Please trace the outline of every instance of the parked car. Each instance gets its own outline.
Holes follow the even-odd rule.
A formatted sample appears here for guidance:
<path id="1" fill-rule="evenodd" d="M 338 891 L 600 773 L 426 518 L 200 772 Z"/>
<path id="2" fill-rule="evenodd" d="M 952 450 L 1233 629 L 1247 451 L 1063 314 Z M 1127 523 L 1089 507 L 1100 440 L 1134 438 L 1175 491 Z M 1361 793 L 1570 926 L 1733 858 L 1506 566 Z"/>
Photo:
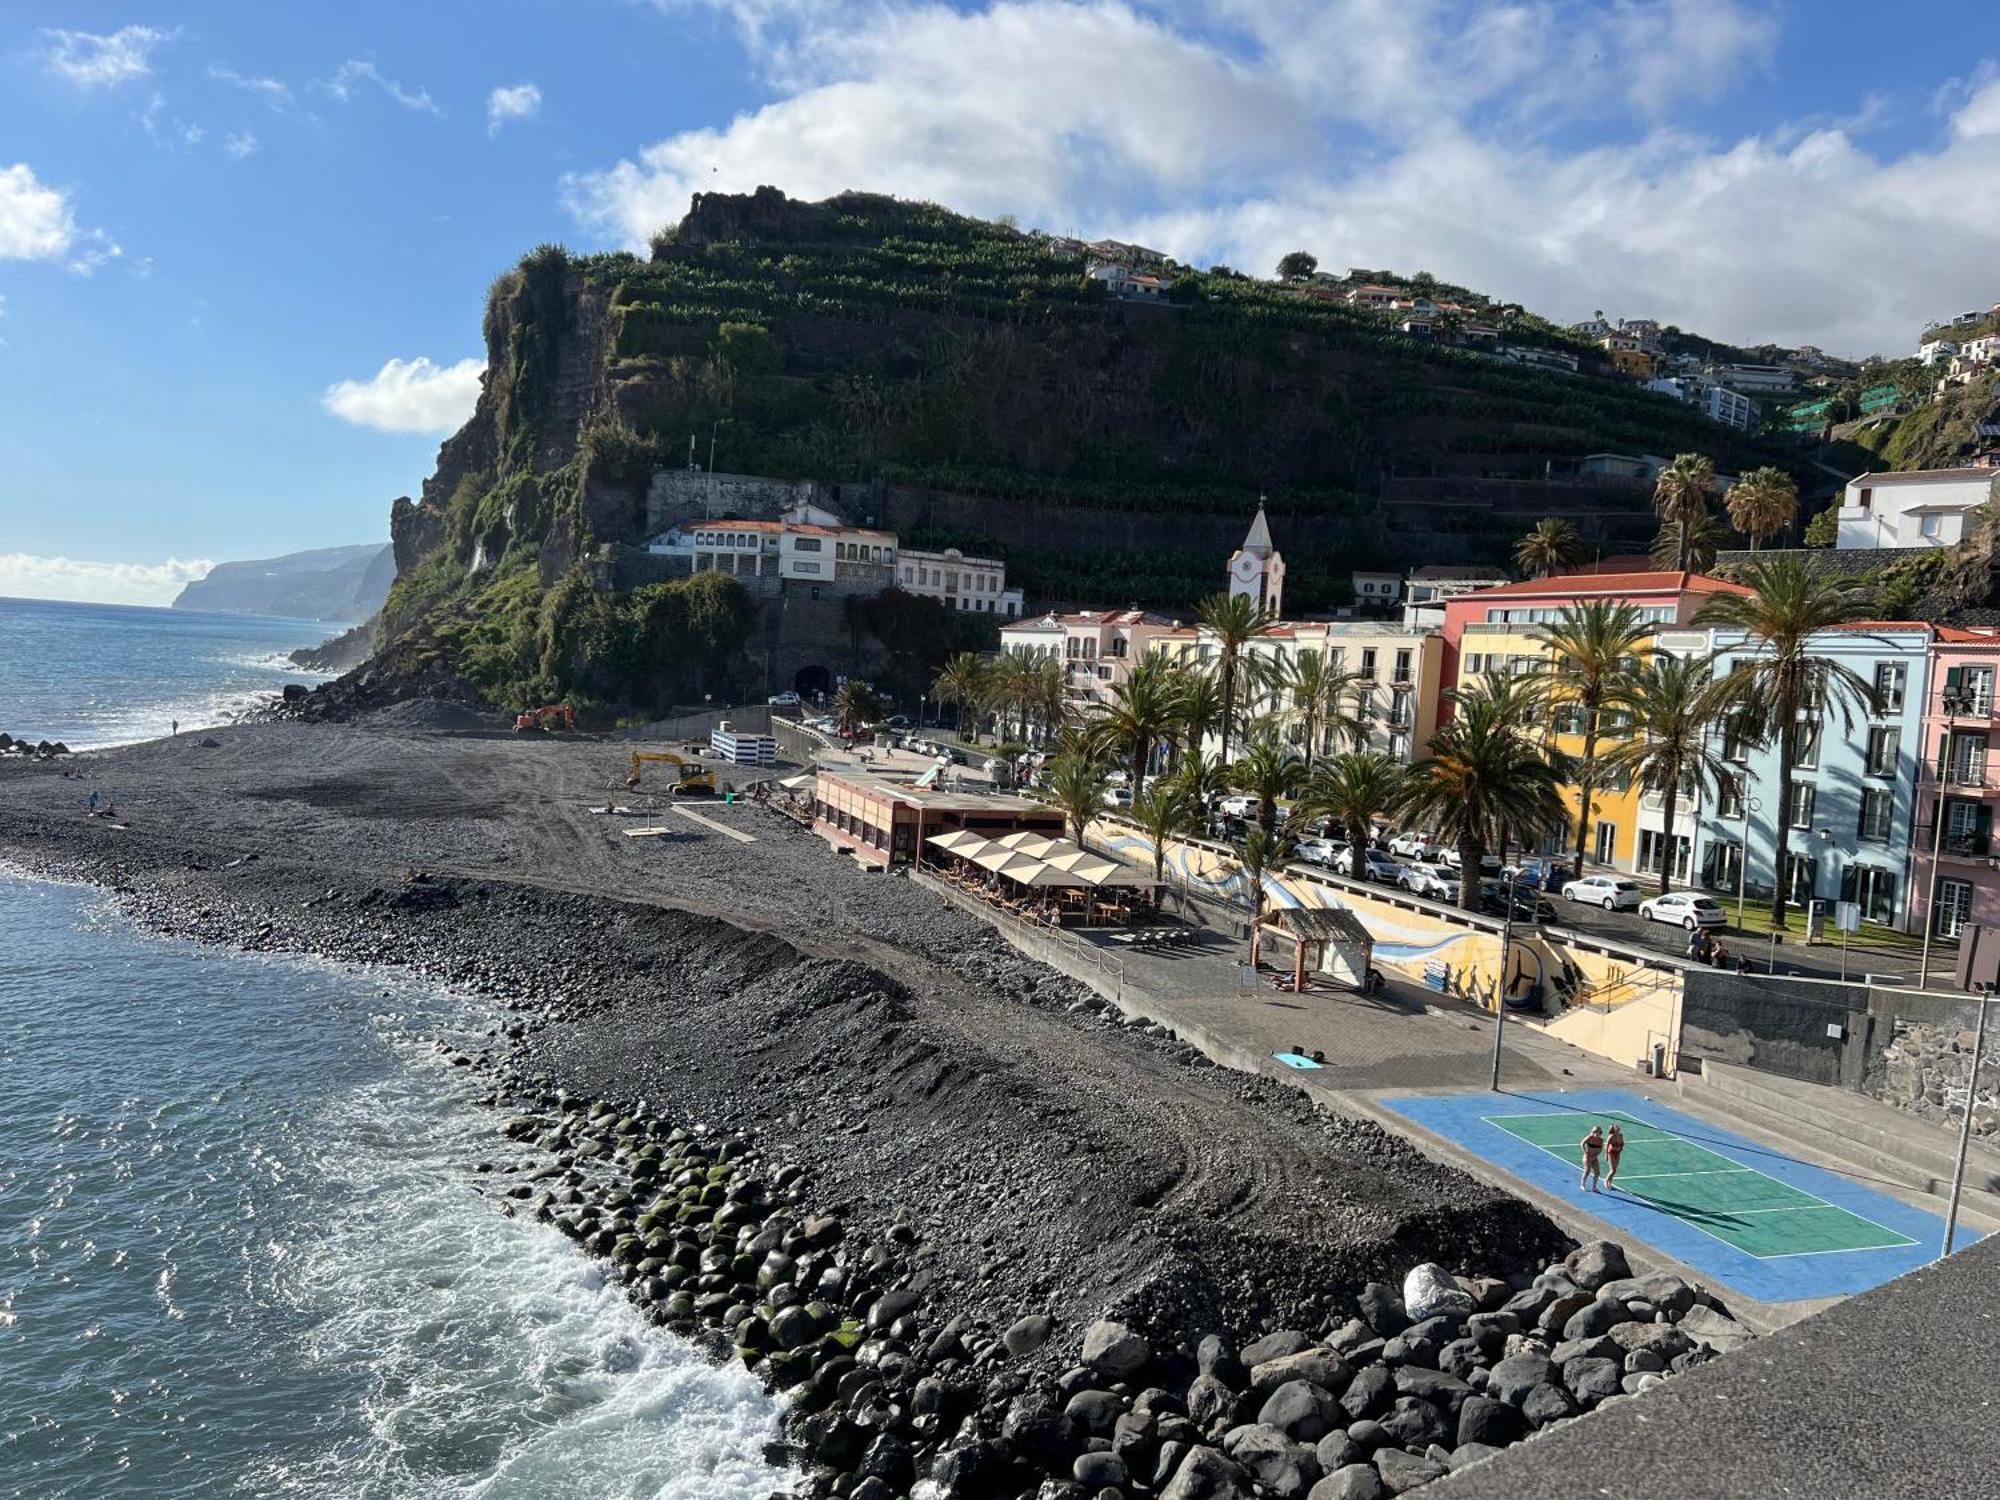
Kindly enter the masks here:
<path id="1" fill-rule="evenodd" d="M 1433 857 L 1450 869 L 1456 871 L 1460 870 L 1462 863 L 1462 856 L 1456 846 L 1447 846 L 1435 852 Z M 1497 875 L 1501 873 L 1501 862 L 1498 855 L 1489 853 L 1481 856 L 1480 864 L 1482 872 L 1489 875 Z"/>
<path id="2" fill-rule="evenodd" d="M 1727 916 L 1724 908 L 1713 897 L 1693 892 L 1673 892 L 1642 901 L 1638 907 L 1639 915 L 1647 920 L 1681 926 L 1691 931 L 1698 928 L 1727 926 Z"/>
<path id="3" fill-rule="evenodd" d="M 1223 797 L 1216 805 L 1216 811 L 1225 817 L 1240 819 L 1247 819 L 1255 816 L 1258 810 L 1257 798 L 1245 795 L 1234 794 Z"/>
<path id="4" fill-rule="evenodd" d="M 1457 875 L 1438 864 L 1417 863 L 1404 866 L 1399 882 L 1402 888 L 1414 894 L 1436 900 L 1455 903 L 1459 899 L 1460 885 Z"/>
<path id="5" fill-rule="evenodd" d="M 1390 857 L 1376 850 L 1367 850 L 1363 855 L 1366 878 L 1376 883 L 1399 884 L 1404 867 Z M 1332 867 L 1337 873 L 1352 875 L 1355 869 L 1353 849 L 1349 848 L 1339 851 Z"/>
<path id="6" fill-rule="evenodd" d="M 1600 905 L 1607 911 L 1638 908 L 1644 898 L 1642 889 L 1637 881 L 1627 878 L 1605 875 L 1593 875 L 1565 883 L 1559 891 L 1566 901 Z"/>
<path id="7" fill-rule="evenodd" d="M 1499 880 L 1487 879 L 1480 883 L 1480 909 L 1491 916 L 1509 916 L 1509 905 L 1514 922 L 1534 923 L 1551 922 L 1556 919 L 1556 911 L 1552 903 L 1538 892 Z"/>
<path id="8" fill-rule="evenodd" d="M 1435 842 L 1434 836 L 1428 832 L 1405 830 L 1390 837 L 1388 847 L 1390 854 L 1404 858 L 1422 858 L 1429 854 Z"/>
<path id="9" fill-rule="evenodd" d="M 799 694 L 794 691 L 785 691 L 769 696 L 767 702 L 768 706 L 779 707 L 795 707 L 800 705 L 801 700 Z"/>
<path id="10" fill-rule="evenodd" d="M 1557 891 L 1572 878 L 1568 866 L 1560 862 L 1538 858 L 1529 858 L 1503 868 L 1501 874 L 1512 879 L 1513 883 L 1522 888 L 1547 891 Z"/>
<path id="11" fill-rule="evenodd" d="M 1121 809 L 1129 809 L 1133 803 L 1133 794 L 1128 786 L 1115 786 L 1108 789 L 1107 802 L 1109 806 Z M 961 764 L 965 763 L 965 758 L 961 752 L 954 758 Z"/>
<path id="12" fill-rule="evenodd" d="M 1307 837 L 1299 840 L 1294 849 L 1295 857 L 1305 862 L 1324 868 L 1331 868 L 1337 857 L 1345 848 L 1345 844 L 1323 837 Z"/>
<path id="13" fill-rule="evenodd" d="M 900 731 L 906 731 L 912 728 L 912 722 L 907 715 L 897 714 L 890 717 L 884 721 L 889 728 Z"/>

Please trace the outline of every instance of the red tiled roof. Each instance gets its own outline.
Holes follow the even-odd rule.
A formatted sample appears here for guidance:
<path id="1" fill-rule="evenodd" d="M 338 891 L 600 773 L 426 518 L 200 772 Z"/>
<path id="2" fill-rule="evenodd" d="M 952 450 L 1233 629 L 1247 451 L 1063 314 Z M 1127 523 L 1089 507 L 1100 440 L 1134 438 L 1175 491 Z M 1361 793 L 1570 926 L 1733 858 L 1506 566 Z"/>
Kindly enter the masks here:
<path id="1" fill-rule="evenodd" d="M 1448 607 L 1461 604 L 1484 608 L 1496 597 L 1560 598 L 1582 594 L 1589 595 L 1675 592 L 1751 594 L 1752 590 L 1742 585 L 1704 575 L 1669 571 L 1620 573 L 1571 574 L 1499 585 L 1442 601 Z"/>

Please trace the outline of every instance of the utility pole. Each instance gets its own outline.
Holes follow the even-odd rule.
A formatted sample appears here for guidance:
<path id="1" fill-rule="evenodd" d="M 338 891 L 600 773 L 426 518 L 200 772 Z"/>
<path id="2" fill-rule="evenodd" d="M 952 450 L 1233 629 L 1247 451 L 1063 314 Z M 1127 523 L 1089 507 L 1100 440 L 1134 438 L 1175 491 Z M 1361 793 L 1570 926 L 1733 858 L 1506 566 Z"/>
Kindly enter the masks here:
<path id="1" fill-rule="evenodd" d="M 1945 796 L 1952 775 L 1952 759 L 1956 715 L 1968 707 L 1968 696 L 1959 689 L 1948 687 L 1943 690 L 1941 702 L 1947 721 L 1946 731 L 1940 742 L 1937 766 L 1937 788 L 1934 798 L 1932 851 L 1925 908 L 1925 924 L 1920 955 L 1920 964 L 1917 988 L 1922 991 L 1927 985 L 1933 939 L 1938 925 L 1936 905 L 1941 876 L 1941 856 L 1943 832 L 1946 817 Z"/>
<path id="2" fill-rule="evenodd" d="M 1491 1087 L 1494 1092 L 1500 1091 L 1500 1081 L 1509 967 L 1511 949 L 1517 876 L 1516 872 L 1503 872 L 1505 879 L 1503 924 L 1499 979 L 1496 988 L 1496 1022 L 1491 1071 Z M 1477 878 L 1477 872 L 1462 872 L 1460 879 Z"/>

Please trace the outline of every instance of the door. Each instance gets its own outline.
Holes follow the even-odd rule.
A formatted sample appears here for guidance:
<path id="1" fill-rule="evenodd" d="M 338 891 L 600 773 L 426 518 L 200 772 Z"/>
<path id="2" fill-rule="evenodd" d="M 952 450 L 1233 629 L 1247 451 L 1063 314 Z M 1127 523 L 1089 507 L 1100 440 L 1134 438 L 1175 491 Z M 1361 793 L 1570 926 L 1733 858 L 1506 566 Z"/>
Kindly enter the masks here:
<path id="1" fill-rule="evenodd" d="M 1614 862 L 1617 838 L 1617 825 L 1609 822 L 1600 822 L 1596 825 L 1595 844 L 1595 861 L 1600 864 L 1610 864 Z"/>
<path id="2" fill-rule="evenodd" d="M 1940 937 L 1956 939 L 1969 918 L 1973 886 L 1968 882 L 1956 880 L 1943 880 L 1939 884 L 1934 917 L 1934 932 Z"/>

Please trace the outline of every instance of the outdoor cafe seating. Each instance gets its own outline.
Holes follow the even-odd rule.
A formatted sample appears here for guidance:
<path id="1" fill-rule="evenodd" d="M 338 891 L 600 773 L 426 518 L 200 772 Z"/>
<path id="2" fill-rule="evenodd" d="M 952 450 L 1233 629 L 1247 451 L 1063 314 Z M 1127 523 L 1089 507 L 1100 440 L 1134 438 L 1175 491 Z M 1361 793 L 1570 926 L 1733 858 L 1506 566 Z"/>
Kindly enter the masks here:
<path id="1" fill-rule="evenodd" d="M 992 840 L 966 829 L 927 838 L 925 867 L 962 890 L 1020 918 L 1058 927 L 1128 927 L 1155 909 L 1158 883 L 1118 861 L 1088 850 L 1072 842 L 1025 829 Z"/>

